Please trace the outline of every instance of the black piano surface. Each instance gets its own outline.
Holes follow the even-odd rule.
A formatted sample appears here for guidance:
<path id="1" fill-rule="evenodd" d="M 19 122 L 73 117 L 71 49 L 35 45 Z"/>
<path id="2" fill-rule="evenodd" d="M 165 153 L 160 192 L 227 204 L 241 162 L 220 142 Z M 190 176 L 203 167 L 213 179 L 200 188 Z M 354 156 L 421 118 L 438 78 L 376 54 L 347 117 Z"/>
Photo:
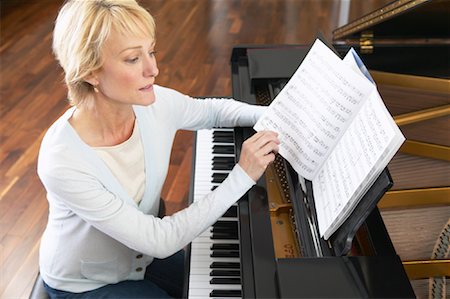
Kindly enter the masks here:
<path id="1" fill-rule="evenodd" d="M 306 182 L 306 194 L 302 190 L 298 177 L 284 160 L 290 193 L 296 215 L 297 229 L 297 236 L 301 245 L 301 257 L 276 259 L 273 240 L 277 236 L 272 236 L 266 185 L 264 177 L 239 201 L 239 229 L 242 293 L 242 298 L 309 298 L 313 297 L 344 298 L 414 298 L 414 294 L 401 262 L 395 251 L 378 210 L 376 206 L 366 207 L 368 214 L 361 218 L 365 221 L 358 223 L 359 231 L 363 231 L 365 247 L 362 255 L 355 254 L 350 248 L 336 250 L 333 246 L 338 242 L 326 241 L 316 236 L 317 232 L 312 232 L 307 222 L 308 217 L 314 222 L 314 208 L 307 204 L 310 199 L 310 182 Z M 231 60 L 233 92 L 233 98 L 252 104 L 268 105 L 278 93 L 299 65 L 309 49 L 307 46 L 244 46 L 234 47 Z M 254 133 L 253 128 L 235 128 L 236 155 L 238 159 L 242 142 Z M 367 196 L 381 197 L 391 184 L 389 174 L 385 171 L 374 185 L 382 185 L 381 189 Z"/>
<path id="2" fill-rule="evenodd" d="M 327 241 L 320 237 L 317 228 L 311 182 L 302 180 L 279 154 L 273 165 L 277 165 L 277 176 L 283 177 L 283 195 L 292 205 L 289 211 L 292 221 L 291 236 L 295 235 L 295 246 L 299 250 L 295 254 L 280 254 L 280 232 L 273 233 L 273 216 L 269 205 L 278 194 L 274 194 L 271 174 L 267 171 L 254 187 L 214 225 L 193 242 L 187 250 L 185 292 L 185 298 L 385 298 L 414 298 L 414 294 L 401 262 L 395 251 L 376 205 L 381 196 L 393 185 L 387 169 L 382 173 L 357 206 L 352 214 Z M 233 49 L 231 62 L 232 70 L 233 98 L 252 104 L 268 105 L 281 90 L 301 62 L 310 47 L 304 46 L 241 46 Z M 255 133 L 252 128 L 225 129 L 197 133 L 194 154 L 193 178 L 191 185 L 190 203 L 212 190 L 222 181 L 238 159 L 243 141 Z M 198 182 L 207 182 L 207 187 L 196 188 Z M 206 156 L 203 147 L 207 147 Z"/>

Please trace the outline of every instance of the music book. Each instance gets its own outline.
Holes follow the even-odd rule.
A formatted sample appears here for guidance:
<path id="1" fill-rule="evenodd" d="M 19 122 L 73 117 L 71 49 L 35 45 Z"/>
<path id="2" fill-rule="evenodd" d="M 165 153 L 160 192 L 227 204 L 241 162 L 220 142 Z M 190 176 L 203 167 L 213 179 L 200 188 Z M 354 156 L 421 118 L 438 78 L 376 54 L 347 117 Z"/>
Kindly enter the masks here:
<path id="1" fill-rule="evenodd" d="M 321 41 L 317 39 L 292 77 L 254 126 L 255 131 L 270 130 L 278 132 L 280 141 L 279 153 L 289 162 L 299 175 L 312 182 L 313 192 L 320 234 L 326 241 L 349 216 L 360 200 L 390 161 L 405 139 L 392 117 L 386 108 L 369 73 L 355 51 L 351 49 L 343 60 L 339 57 Z"/>

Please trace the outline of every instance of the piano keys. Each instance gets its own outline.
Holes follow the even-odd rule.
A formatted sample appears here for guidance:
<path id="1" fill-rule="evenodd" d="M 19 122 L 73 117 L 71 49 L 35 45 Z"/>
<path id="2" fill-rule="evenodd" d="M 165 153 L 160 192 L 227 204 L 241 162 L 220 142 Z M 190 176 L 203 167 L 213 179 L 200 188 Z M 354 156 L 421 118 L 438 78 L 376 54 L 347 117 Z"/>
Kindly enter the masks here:
<path id="1" fill-rule="evenodd" d="M 189 284 L 187 298 L 241 298 L 242 294 L 241 288 L 240 261 L 238 233 L 238 208 L 236 203 L 211 227 L 194 240 L 190 245 Z M 193 202 L 200 199 L 220 184 L 226 177 L 236 163 L 235 154 L 234 133 L 232 129 L 199 130 L 196 135 L 195 152 L 195 173 L 191 193 L 193 197 Z"/>
<path id="2" fill-rule="evenodd" d="M 254 187 L 213 226 L 193 241 L 187 255 L 188 278 L 185 284 L 185 298 L 288 298 L 311 297 L 390 297 L 414 298 L 414 295 L 401 263 L 395 251 L 376 207 L 361 207 L 359 213 L 372 212 L 366 217 L 357 217 L 345 225 L 345 230 L 355 230 L 356 235 L 354 243 L 345 233 L 327 242 L 318 236 L 317 227 L 312 200 L 311 185 L 302 181 L 280 156 Z M 204 130 L 197 132 L 194 154 L 193 179 L 190 198 L 194 202 L 218 186 L 225 178 L 238 159 L 243 141 L 255 133 L 251 128 Z M 277 49 L 265 48 L 242 48 L 236 47 L 232 55 L 233 97 L 246 99 L 252 104 L 268 105 L 281 89 L 287 79 L 267 77 L 253 81 L 252 76 L 257 76 L 249 68 L 248 54 L 257 60 L 277 62 L 280 53 Z M 380 186 L 368 192 L 373 199 L 364 202 L 374 202 L 391 184 L 388 173 L 381 176 Z M 298 59 L 306 54 L 307 47 L 294 47 L 288 51 L 283 47 L 284 58 L 289 55 L 294 59 L 290 65 L 298 65 Z M 259 67 L 257 71 L 264 71 L 265 67 Z"/>

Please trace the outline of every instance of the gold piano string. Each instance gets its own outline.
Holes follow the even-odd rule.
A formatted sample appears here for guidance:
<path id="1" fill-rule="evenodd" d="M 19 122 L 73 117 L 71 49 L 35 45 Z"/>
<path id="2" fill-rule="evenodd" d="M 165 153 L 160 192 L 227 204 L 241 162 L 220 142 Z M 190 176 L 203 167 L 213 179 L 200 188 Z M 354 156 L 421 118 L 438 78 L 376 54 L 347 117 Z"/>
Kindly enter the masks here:
<path id="1" fill-rule="evenodd" d="M 450 161 L 450 147 L 442 145 L 434 144 L 411 140 L 407 140 L 400 149 L 400 153 L 401 152 L 412 155 L 421 156 L 429 158 L 438 159 L 446 161 Z M 399 115 L 394 117 L 397 125 L 402 126 L 424 121 L 440 117 L 449 116 L 450 114 L 450 105 L 444 105 L 442 106 L 436 107 Z M 439 87 L 435 89 L 440 89 Z"/>
<path id="2" fill-rule="evenodd" d="M 395 121 L 398 126 L 402 126 L 419 122 L 440 117 L 446 116 L 450 115 L 450 103 L 449 105 L 445 105 L 437 107 L 430 108 L 403 114 L 397 115 L 393 117 Z"/>
<path id="3" fill-rule="evenodd" d="M 265 174 L 266 188 L 267 192 L 274 248 L 276 258 L 291 258 L 300 257 L 301 254 L 299 241 L 296 236 L 297 228 L 294 220 L 290 196 L 289 187 L 287 183 L 285 169 L 280 155 L 277 155 L 275 160 L 266 170 Z M 257 103 L 261 105 L 270 105 L 271 101 L 270 93 L 268 89 L 264 87 L 255 88 Z"/>
<path id="4" fill-rule="evenodd" d="M 403 153 L 412 155 L 441 160 L 446 161 L 450 161 L 450 148 L 447 146 L 440 145 L 410 140 L 406 140 L 404 144 L 401 147 L 399 151 Z"/>
<path id="5" fill-rule="evenodd" d="M 425 206 L 430 206 L 443 205 L 445 206 L 450 205 L 450 187 L 434 187 L 436 188 L 414 189 L 400 190 L 388 191 L 381 199 L 378 204 L 378 208 L 382 209 L 413 208 Z"/>
<path id="6" fill-rule="evenodd" d="M 278 258 L 293 258 L 300 257 L 300 253 L 298 241 L 295 234 L 296 229 L 297 229 L 292 216 L 292 204 L 288 196 L 289 192 L 288 188 L 280 177 L 280 171 L 277 171 L 276 167 L 281 167 L 281 157 L 278 155 L 276 161 L 267 168 L 265 173 L 266 187 L 269 203 L 270 216 L 275 255 Z"/>
<path id="7" fill-rule="evenodd" d="M 407 275 L 410 280 L 422 279 L 432 277 L 446 276 L 449 277 L 450 275 L 450 259 L 440 259 L 436 260 L 426 260 L 406 261 L 402 262 Z"/>
<path id="8" fill-rule="evenodd" d="M 374 80 L 378 85 L 382 84 L 387 85 L 391 85 L 400 87 L 404 87 L 417 89 L 437 92 L 446 94 L 450 94 L 450 80 L 448 79 L 436 78 L 421 76 L 403 74 L 393 73 L 378 71 L 372 71 L 371 69 L 370 73 Z"/>

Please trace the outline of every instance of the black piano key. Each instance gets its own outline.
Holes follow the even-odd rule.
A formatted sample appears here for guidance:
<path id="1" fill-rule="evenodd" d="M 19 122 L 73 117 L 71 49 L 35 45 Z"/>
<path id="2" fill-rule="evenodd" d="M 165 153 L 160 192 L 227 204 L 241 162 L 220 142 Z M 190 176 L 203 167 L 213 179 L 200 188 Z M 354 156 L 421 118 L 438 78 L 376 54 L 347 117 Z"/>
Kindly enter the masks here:
<path id="1" fill-rule="evenodd" d="M 221 160 L 219 161 L 214 162 L 210 165 L 212 165 L 212 167 L 217 166 L 231 166 L 231 167 L 235 165 L 236 164 L 235 162 L 230 160 L 230 161 Z"/>
<path id="2" fill-rule="evenodd" d="M 213 143 L 234 143 L 234 141 L 233 136 L 213 136 Z"/>
<path id="3" fill-rule="evenodd" d="M 214 145 L 212 149 L 212 153 L 215 154 L 234 154 L 235 152 L 234 146 L 222 145 Z"/>
<path id="4" fill-rule="evenodd" d="M 219 177 L 213 177 L 212 181 L 210 182 L 215 183 L 221 183 L 223 182 L 225 178 Z"/>
<path id="5" fill-rule="evenodd" d="M 225 237 L 220 239 L 226 239 L 226 237 L 228 237 L 233 240 L 238 239 L 238 230 L 236 229 L 231 228 L 227 227 L 214 227 L 210 229 L 212 236 L 223 236 Z"/>
<path id="6" fill-rule="evenodd" d="M 222 217 L 237 217 L 237 206 L 233 206 L 229 208 Z"/>
<path id="7" fill-rule="evenodd" d="M 211 168 L 213 169 L 211 170 L 227 170 L 231 171 L 233 167 L 234 167 L 236 163 L 232 162 L 234 163 L 213 163 Z"/>
<path id="8" fill-rule="evenodd" d="M 236 229 L 238 228 L 238 224 L 237 221 L 224 221 L 220 220 L 213 224 L 213 227 L 220 228 L 231 228 Z"/>
<path id="9" fill-rule="evenodd" d="M 214 190 L 219 186 L 215 185 L 217 186 L 213 186 L 211 189 L 212 192 Z"/>
<path id="10" fill-rule="evenodd" d="M 214 157 L 212 163 L 212 169 L 215 170 L 232 170 L 235 164 L 236 164 L 234 158 L 232 157 Z"/>
<path id="11" fill-rule="evenodd" d="M 230 170 L 236 163 L 235 164 L 234 160 L 226 161 L 228 160 L 217 160 L 219 161 L 215 161 L 212 163 L 212 167 L 217 166 L 226 166 L 230 167 Z"/>
<path id="12" fill-rule="evenodd" d="M 238 233 L 237 229 L 236 229 L 229 227 L 214 227 L 210 229 L 210 232 L 214 234 L 214 233 L 223 234 L 227 234 L 234 235 Z"/>
<path id="13" fill-rule="evenodd" d="M 239 244 L 234 244 L 218 243 L 214 243 L 216 244 L 212 244 L 210 247 L 211 250 L 239 250 Z"/>
<path id="14" fill-rule="evenodd" d="M 235 163 L 235 161 L 234 157 L 223 157 L 215 156 L 217 157 L 213 157 L 212 162 L 213 160 L 213 164 L 216 163 L 224 163 L 228 164 Z"/>
<path id="15" fill-rule="evenodd" d="M 240 270 L 213 270 L 210 272 L 210 276 L 212 277 L 216 277 L 218 276 L 220 277 L 224 276 L 229 277 L 240 277 Z"/>
<path id="16" fill-rule="evenodd" d="M 217 130 L 213 131 L 213 136 L 219 136 L 234 137 L 234 132 L 232 131 L 224 131 Z"/>
<path id="17" fill-rule="evenodd" d="M 233 277 L 229 277 L 225 278 L 219 277 L 221 278 L 213 278 L 210 280 L 210 284 L 224 285 L 225 284 L 240 284 L 241 282 L 240 278 Z"/>
<path id="18" fill-rule="evenodd" d="M 214 250 L 210 255 L 210 257 L 214 257 L 219 258 L 219 257 L 224 258 L 237 258 L 241 255 L 239 255 L 239 251 L 232 251 L 218 250 Z"/>
<path id="19" fill-rule="evenodd" d="M 227 173 L 213 173 L 212 180 L 211 182 L 216 183 L 222 183 L 228 175 Z"/>
<path id="20" fill-rule="evenodd" d="M 214 290 L 210 293 L 210 297 L 241 297 L 241 290 Z"/>
<path id="21" fill-rule="evenodd" d="M 224 179 L 228 176 L 228 173 L 224 173 L 214 172 L 212 176 L 213 178 Z"/>
<path id="22" fill-rule="evenodd" d="M 210 238 L 214 240 L 238 240 L 238 234 L 236 233 L 221 233 L 215 232 L 214 234 L 213 232 Z"/>
<path id="23" fill-rule="evenodd" d="M 213 269 L 240 269 L 240 263 L 236 262 L 213 262 L 210 264 L 210 268 Z"/>
<path id="24" fill-rule="evenodd" d="M 212 170 L 232 170 L 235 164 L 236 163 L 231 164 L 215 163 L 214 163 L 212 167 Z"/>
<path id="25" fill-rule="evenodd" d="M 213 157 L 212 163 L 213 167 L 215 165 L 233 165 L 235 164 L 235 160 L 233 159 L 215 159 L 215 161 Z M 218 158 L 228 158 L 226 157 L 215 157 Z"/>

